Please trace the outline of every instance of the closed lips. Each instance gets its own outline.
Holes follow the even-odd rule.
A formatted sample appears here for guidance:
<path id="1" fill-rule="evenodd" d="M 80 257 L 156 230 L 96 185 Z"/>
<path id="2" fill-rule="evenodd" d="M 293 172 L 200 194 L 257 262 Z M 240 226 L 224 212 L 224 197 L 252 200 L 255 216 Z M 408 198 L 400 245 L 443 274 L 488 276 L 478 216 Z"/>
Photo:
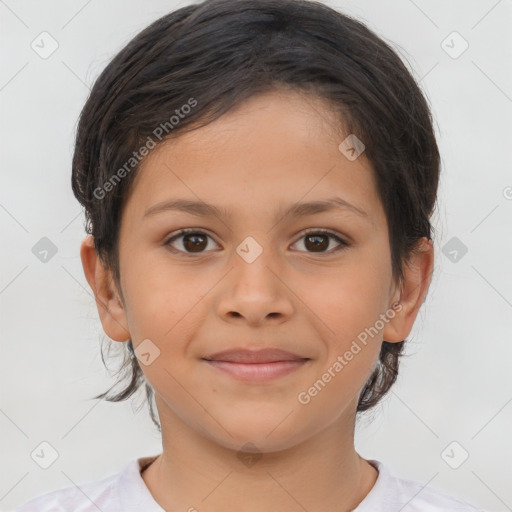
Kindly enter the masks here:
<path id="1" fill-rule="evenodd" d="M 260 364 L 287 361 L 304 361 L 310 359 L 279 349 L 274 349 L 270 348 L 256 351 L 244 349 L 233 349 L 216 353 L 203 358 L 204 359 L 210 361 L 220 361 L 244 364 Z"/>

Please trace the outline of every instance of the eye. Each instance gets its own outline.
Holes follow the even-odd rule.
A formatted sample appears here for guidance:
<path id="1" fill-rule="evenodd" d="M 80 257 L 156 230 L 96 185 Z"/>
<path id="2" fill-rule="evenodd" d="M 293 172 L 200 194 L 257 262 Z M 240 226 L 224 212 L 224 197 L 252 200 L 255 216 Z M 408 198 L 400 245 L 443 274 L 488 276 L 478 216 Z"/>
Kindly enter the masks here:
<path id="1" fill-rule="evenodd" d="M 299 239 L 299 241 L 305 240 L 304 246 L 309 250 L 310 249 L 315 253 L 333 253 L 348 247 L 349 244 L 334 233 L 324 230 L 310 230 Z M 333 239 L 340 244 L 336 249 L 327 250 L 331 244 L 329 239 Z"/>
<path id="2" fill-rule="evenodd" d="M 208 246 L 208 239 L 214 240 L 207 234 L 198 230 L 189 228 L 180 230 L 179 233 L 167 240 L 164 245 L 173 247 L 170 249 L 174 252 L 183 252 L 187 254 L 200 253 L 205 252 L 204 248 Z M 179 239 L 179 244 L 183 248 L 176 249 L 172 244 Z"/>
<path id="3" fill-rule="evenodd" d="M 209 246 L 208 239 L 213 240 L 211 236 L 200 230 L 190 228 L 181 230 L 163 244 L 171 247 L 173 252 L 181 252 L 186 254 L 190 254 L 208 252 L 204 249 Z M 317 230 L 311 230 L 304 234 L 294 245 L 300 241 L 305 240 L 304 246 L 309 252 L 318 253 L 333 253 L 348 247 L 349 244 L 334 233 L 326 230 Z M 340 245 L 336 248 L 328 250 L 331 244 L 329 240 L 333 240 Z M 181 247 L 176 248 L 174 244 L 178 242 Z"/>

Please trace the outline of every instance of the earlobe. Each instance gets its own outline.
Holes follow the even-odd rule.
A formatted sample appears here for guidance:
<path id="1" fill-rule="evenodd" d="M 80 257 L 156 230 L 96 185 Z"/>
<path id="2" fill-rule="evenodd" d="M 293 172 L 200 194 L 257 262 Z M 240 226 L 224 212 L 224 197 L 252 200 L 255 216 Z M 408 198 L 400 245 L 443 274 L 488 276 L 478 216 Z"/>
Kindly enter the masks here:
<path id="1" fill-rule="evenodd" d="M 130 334 L 127 328 L 127 320 L 125 310 L 114 282 L 111 271 L 104 266 L 96 251 L 94 244 L 94 239 L 92 235 L 88 235 L 81 244 L 80 255 L 85 276 L 94 294 L 101 322 L 105 333 L 112 339 L 116 341 L 126 341 L 130 338 Z"/>
<path id="2" fill-rule="evenodd" d="M 434 253 L 432 241 L 424 237 L 420 240 L 404 266 L 404 279 L 401 287 L 399 301 L 399 307 L 393 308 L 394 312 L 393 318 L 389 315 L 390 320 L 386 325 L 383 332 L 383 340 L 390 342 L 399 342 L 405 339 L 409 335 L 411 331 L 420 308 L 425 300 L 431 280 L 432 276 L 434 261 Z"/>

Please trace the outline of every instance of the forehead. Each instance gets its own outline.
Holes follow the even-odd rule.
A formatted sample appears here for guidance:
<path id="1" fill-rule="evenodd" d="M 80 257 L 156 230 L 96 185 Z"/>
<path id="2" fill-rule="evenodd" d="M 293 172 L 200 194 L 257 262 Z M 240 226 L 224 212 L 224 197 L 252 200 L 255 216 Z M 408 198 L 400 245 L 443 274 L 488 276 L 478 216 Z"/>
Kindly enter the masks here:
<path id="1" fill-rule="evenodd" d="M 366 211 L 372 216 L 382 214 L 370 163 L 362 153 L 355 161 L 349 160 L 338 147 L 346 135 L 326 102 L 319 99 L 288 91 L 274 91 L 253 97 L 204 127 L 185 133 L 158 145 L 141 164 L 138 170 L 126 207 L 141 219 L 149 208 L 169 199 L 182 199 L 219 205 L 225 211 L 240 214 L 243 209 L 271 208 L 273 212 L 276 206 L 299 202 L 328 199 L 335 195 Z"/>

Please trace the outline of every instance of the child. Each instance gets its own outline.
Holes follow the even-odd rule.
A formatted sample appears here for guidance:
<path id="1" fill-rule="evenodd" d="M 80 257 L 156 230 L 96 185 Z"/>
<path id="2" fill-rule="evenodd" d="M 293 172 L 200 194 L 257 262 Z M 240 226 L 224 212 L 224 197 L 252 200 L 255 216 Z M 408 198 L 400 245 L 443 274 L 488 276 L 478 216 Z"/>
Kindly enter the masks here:
<path id="1" fill-rule="evenodd" d="M 430 217 L 435 206 L 440 161 L 428 104 L 396 52 L 361 23 L 320 3 L 301 0 L 210 0 L 173 11 L 144 29 L 111 61 L 96 82 L 80 117 L 73 161 L 72 190 L 85 209 L 88 234 L 80 249 L 84 273 L 95 295 L 105 334 L 126 347 L 127 386 L 115 396 L 99 395 L 114 402 L 128 398 L 144 383 L 153 420 L 162 432 L 163 453 L 133 460 L 119 473 L 93 483 L 50 492 L 19 507 L 16 512 L 85 511 L 119 512 L 198 511 L 473 511 L 481 510 L 420 483 L 395 477 L 383 462 L 361 458 L 353 447 L 356 414 L 374 407 L 395 383 L 402 350 L 427 292 L 434 264 Z M 154 397 L 159 420 L 151 406 Z"/>

